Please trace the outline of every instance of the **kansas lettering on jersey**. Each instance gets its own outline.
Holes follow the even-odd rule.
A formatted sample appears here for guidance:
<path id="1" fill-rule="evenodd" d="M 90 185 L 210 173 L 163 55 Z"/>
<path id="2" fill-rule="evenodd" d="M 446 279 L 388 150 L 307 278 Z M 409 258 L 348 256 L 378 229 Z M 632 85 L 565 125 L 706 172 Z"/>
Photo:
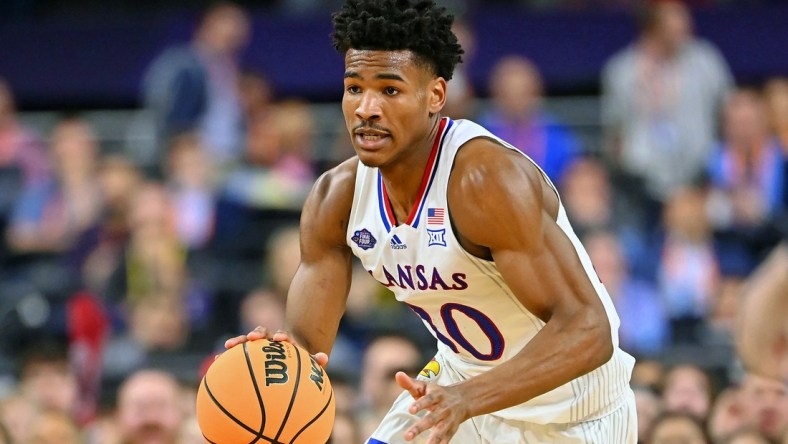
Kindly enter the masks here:
<path id="1" fill-rule="evenodd" d="M 468 287 L 465 273 L 452 273 L 450 281 L 442 277 L 435 267 L 430 271 L 423 265 L 417 265 L 414 267 L 410 265 L 401 266 L 397 264 L 397 270 L 393 274 L 382 265 L 382 271 L 387 281 L 382 283 L 387 287 L 398 287 L 402 289 L 421 290 L 464 290 Z"/>
<path id="2" fill-rule="evenodd" d="M 469 377 L 477 375 L 517 354 L 546 324 L 525 308 L 505 283 L 494 262 L 474 257 L 461 247 L 452 229 L 448 212 L 447 187 L 455 155 L 463 144 L 474 138 L 483 137 L 498 141 L 504 149 L 518 150 L 471 121 L 443 118 L 424 172 L 417 202 L 405 222 L 397 225 L 379 169 L 359 165 L 346 241 L 368 272 L 383 285 L 391 289 L 398 300 L 408 305 L 422 320 L 438 341 L 438 351 L 458 369 Z M 600 368 L 525 403 L 497 412 L 499 416 L 539 423 L 561 423 L 574 422 L 600 416 L 610 410 L 628 386 L 634 359 L 618 348 L 618 319 L 609 296 L 593 270 L 588 256 L 570 226 L 564 208 L 560 204 L 557 223 L 571 241 L 608 314 L 615 348 L 613 358 Z"/>

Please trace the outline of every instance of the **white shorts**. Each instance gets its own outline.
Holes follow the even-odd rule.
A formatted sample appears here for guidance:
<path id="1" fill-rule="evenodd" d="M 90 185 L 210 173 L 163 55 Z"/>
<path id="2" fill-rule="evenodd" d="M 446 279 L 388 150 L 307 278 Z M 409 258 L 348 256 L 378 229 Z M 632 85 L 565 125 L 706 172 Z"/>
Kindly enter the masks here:
<path id="1" fill-rule="evenodd" d="M 637 420 L 634 393 L 627 389 L 609 412 L 598 418 L 580 422 L 570 423 L 540 424 L 503 418 L 494 414 L 480 415 L 462 423 L 451 441 L 452 444 L 521 444 L 544 443 L 577 444 L 635 444 L 637 440 Z M 423 444 L 428 441 L 430 430 L 425 431 L 414 440 L 409 442 L 404 440 L 404 432 L 427 412 L 423 411 L 418 415 L 409 414 L 408 409 L 414 400 L 406 390 L 397 399 L 366 444 Z M 423 380 L 434 380 L 441 385 L 448 385 L 456 382 L 445 376 L 448 372 L 442 371 L 437 375 L 429 372 L 430 364 L 417 378 Z"/>

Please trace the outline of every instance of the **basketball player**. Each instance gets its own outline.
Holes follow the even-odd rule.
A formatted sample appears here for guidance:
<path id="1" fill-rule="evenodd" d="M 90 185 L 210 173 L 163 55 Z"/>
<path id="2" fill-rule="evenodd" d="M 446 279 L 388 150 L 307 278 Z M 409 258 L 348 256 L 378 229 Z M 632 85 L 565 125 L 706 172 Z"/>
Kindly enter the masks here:
<path id="1" fill-rule="evenodd" d="M 553 184 L 527 156 L 471 121 L 442 117 L 448 82 L 463 53 L 450 29 L 452 17 L 429 0 L 347 0 L 342 10 L 334 15 L 334 45 L 345 58 L 343 112 L 356 155 L 318 179 L 303 209 L 301 225 L 301 263 L 289 289 L 287 308 L 287 333 L 278 332 L 272 339 L 296 341 L 326 364 L 350 287 L 351 255 L 356 255 L 370 274 L 412 308 L 438 340 L 438 353 L 416 381 L 399 372 L 395 378 L 404 391 L 367 443 L 477 444 L 542 442 L 634 444 L 637 430 L 633 394 L 628 385 L 634 359 L 619 349 L 617 335 L 619 321 L 609 297 L 571 227 Z M 227 347 L 269 335 L 262 329 L 227 341 Z"/>

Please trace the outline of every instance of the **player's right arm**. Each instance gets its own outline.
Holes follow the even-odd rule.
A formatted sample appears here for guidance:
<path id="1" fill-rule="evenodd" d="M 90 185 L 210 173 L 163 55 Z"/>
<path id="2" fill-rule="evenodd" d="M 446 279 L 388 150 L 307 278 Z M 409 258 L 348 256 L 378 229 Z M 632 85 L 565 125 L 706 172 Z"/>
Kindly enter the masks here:
<path id="1" fill-rule="evenodd" d="M 344 312 L 351 281 L 352 263 L 352 252 L 345 239 L 353 196 L 358 159 L 354 157 L 325 173 L 317 180 L 304 205 L 301 217 L 300 230 L 301 261 L 289 288 L 286 307 L 286 329 L 289 334 L 273 334 L 274 340 L 288 340 L 302 346 L 311 353 L 318 355 L 318 359 L 324 366 L 327 356 L 323 358 L 322 353 L 329 353 L 333 345 L 340 320 Z M 229 348 L 249 340 L 272 336 L 262 325 L 248 334 L 229 339 L 224 346 Z"/>
<path id="2" fill-rule="evenodd" d="M 330 352 L 334 342 L 340 320 L 344 312 L 351 281 L 352 265 L 352 252 L 346 241 L 346 235 L 353 196 L 358 159 L 354 158 L 323 174 L 315 184 L 303 208 L 300 229 L 301 261 L 292 281 L 288 292 L 286 314 L 286 326 L 298 342 L 311 353 Z"/>

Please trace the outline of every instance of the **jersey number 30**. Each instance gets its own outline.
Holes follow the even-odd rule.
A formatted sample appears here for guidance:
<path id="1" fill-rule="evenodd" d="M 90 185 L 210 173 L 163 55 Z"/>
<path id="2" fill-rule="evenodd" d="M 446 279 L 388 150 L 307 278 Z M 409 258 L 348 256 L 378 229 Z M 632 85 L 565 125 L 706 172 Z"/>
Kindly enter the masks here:
<path id="1" fill-rule="evenodd" d="M 458 345 L 477 359 L 484 361 L 494 361 L 499 359 L 503 353 L 505 342 L 501 333 L 491 319 L 477 309 L 465 305 L 454 303 L 447 303 L 440 307 L 440 314 L 447 333 L 451 339 L 447 337 L 437 328 L 428 312 L 422 308 L 411 304 L 406 304 L 427 323 L 433 331 L 438 339 L 456 353 L 460 353 Z M 474 346 L 462 333 L 457 322 L 454 317 L 454 312 L 459 312 L 475 322 L 490 342 L 490 353 L 484 353 Z"/>

